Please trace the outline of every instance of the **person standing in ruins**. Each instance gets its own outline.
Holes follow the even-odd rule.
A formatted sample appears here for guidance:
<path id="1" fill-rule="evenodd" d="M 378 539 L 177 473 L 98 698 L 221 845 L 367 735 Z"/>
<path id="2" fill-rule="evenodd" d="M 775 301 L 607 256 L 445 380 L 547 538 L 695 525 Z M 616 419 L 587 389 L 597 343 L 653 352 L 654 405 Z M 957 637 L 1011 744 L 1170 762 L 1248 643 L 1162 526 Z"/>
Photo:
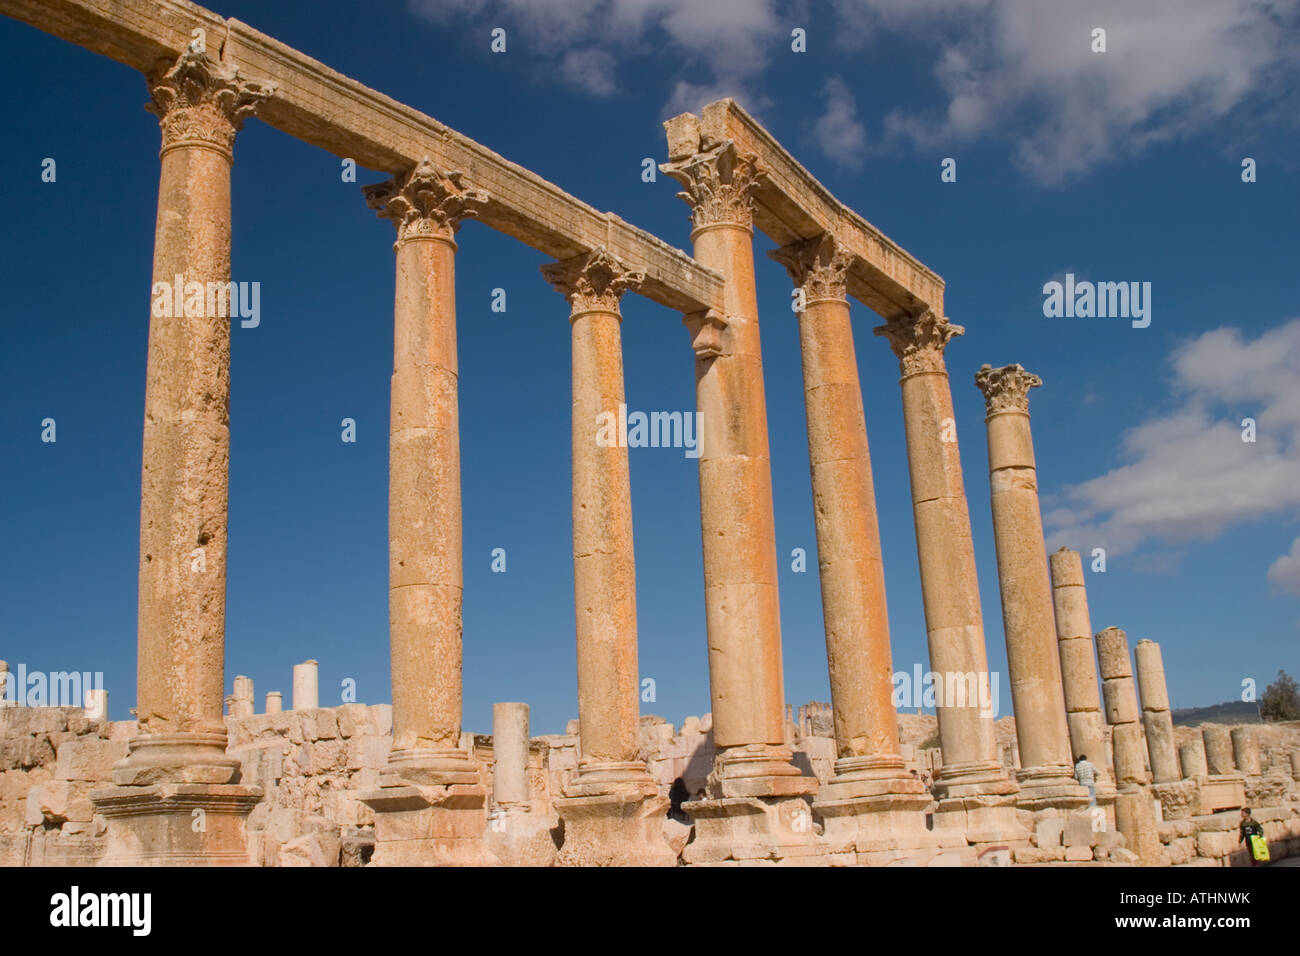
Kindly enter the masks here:
<path id="1" fill-rule="evenodd" d="M 1239 826 L 1239 842 L 1245 844 L 1246 848 L 1250 855 L 1252 867 L 1258 866 L 1260 862 L 1269 860 L 1267 844 L 1262 825 L 1253 818 L 1250 808 L 1242 808 L 1241 820 Z"/>
<path id="2" fill-rule="evenodd" d="M 1074 772 L 1076 779 L 1080 784 L 1087 787 L 1089 794 L 1090 806 L 1096 806 L 1096 784 L 1099 773 L 1097 769 L 1087 758 L 1086 754 L 1080 754 Z"/>

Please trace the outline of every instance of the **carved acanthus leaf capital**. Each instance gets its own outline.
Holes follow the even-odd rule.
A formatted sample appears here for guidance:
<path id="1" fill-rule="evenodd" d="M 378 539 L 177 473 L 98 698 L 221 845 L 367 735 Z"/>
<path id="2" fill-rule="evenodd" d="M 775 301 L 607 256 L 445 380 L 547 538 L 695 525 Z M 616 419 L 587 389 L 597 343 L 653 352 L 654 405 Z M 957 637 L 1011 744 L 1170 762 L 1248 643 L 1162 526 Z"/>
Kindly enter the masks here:
<path id="1" fill-rule="evenodd" d="M 237 68 L 212 59 L 207 53 L 188 48 L 173 62 L 160 64 L 158 70 L 147 77 L 151 99 L 145 108 L 159 117 L 164 150 L 186 145 L 215 147 L 230 156 L 236 132 L 242 127 L 243 120 L 253 113 L 274 91 L 274 85 L 245 80 Z"/>
<path id="2" fill-rule="evenodd" d="M 886 325 L 874 328 L 874 334 L 886 337 L 895 355 L 899 358 L 901 373 L 905 376 L 922 372 L 945 372 L 944 351 L 951 338 L 964 334 L 964 327 L 949 322 L 947 318 L 927 309 L 917 315 L 891 320 Z"/>
<path id="3" fill-rule="evenodd" d="M 847 299 L 847 276 L 853 257 L 842 248 L 828 232 L 810 239 L 800 240 L 768 253 L 769 257 L 783 265 L 796 286 L 803 289 L 806 302 L 830 299 Z"/>
<path id="4" fill-rule="evenodd" d="M 685 190 L 677 195 L 691 206 L 693 227 L 699 229 L 706 226 L 724 224 L 752 228 L 753 191 L 758 187 L 759 169 L 755 158 L 738 155 L 733 143 L 725 142 L 713 148 L 680 161 L 661 164 L 659 169 L 682 184 Z"/>
<path id="5" fill-rule="evenodd" d="M 985 397 L 987 415 L 1010 411 L 1028 412 L 1028 389 L 1043 385 L 1040 377 L 1028 372 L 1018 363 L 997 368 L 985 363 L 976 374 L 975 383 Z"/>
<path id="6" fill-rule="evenodd" d="M 410 172 L 387 181 L 361 187 L 367 203 L 380 217 L 392 220 L 397 228 L 397 244 L 412 238 L 434 238 L 451 240 L 465 218 L 476 216 L 480 207 L 488 202 L 489 196 L 485 191 L 465 186 L 461 171 L 444 172 L 425 156 Z"/>
<path id="7" fill-rule="evenodd" d="M 616 257 L 600 246 L 590 252 L 563 261 L 542 266 L 541 270 L 545 279 L 570 302 L 573 316 L 588 311 L 602 311 L 619 313 L 619 300 L 625 291 L 638 289 L 645 279 L 645 273 L 631 271 Z"/>

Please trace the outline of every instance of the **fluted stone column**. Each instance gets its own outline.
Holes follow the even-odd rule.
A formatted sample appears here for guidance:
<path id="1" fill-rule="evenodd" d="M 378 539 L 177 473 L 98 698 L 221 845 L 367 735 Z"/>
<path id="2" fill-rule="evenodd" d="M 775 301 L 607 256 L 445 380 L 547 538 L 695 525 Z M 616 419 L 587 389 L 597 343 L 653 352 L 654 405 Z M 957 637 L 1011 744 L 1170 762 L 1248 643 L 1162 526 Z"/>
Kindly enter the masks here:
<path id="1" fill-rule="evenodd" d="M 673 865 L 676 859 L 662 837 L 662 820 L 668 805 L 638 754 L 640 745 L 634 555 L 628 450 L 615 432 L 625 401 L 619 300 L 624 292 L 643 283 L 645 274 L 631 272 L 605 249 L 601 249 L 543 268 L 544 276 L 569 301 L 572 344 L 572 482 L 573 544 L 581 759 L 574 777 L 555 806 L 566 826 L 559 862 L 566 865 Z"/>
<path id="2" fill-rule="evenodd" d="M 1118 627 L 1108 627 L 1095 636 L 1108 722 L 1112 727 L 1112 741 L 1115 777 L 1120 790 L 1149 783 L 1142 752 L 1143 746 L 1136 692 L 1133 680 L 1126 633 Z"/>
<path id="3" fill-rule="evenodd" d="M 1179 745 L 1178 753 L 1181 772 L 1183 779 L 1194 779 L 1208 775 L 1208 768 L 1204 748 L 1201 741 L 1188 741 Z"/>
<path id="4" fill-rule="evenodd" d="M 482 863 L 487 859 L 482 846 L 485 794 L 478 762 L 460 748 L 462 697 L 462 545 L 454 266 L 457 230 L 489 197 L 465 184 L 461 173 L 441 170 L 426 157 L 404 175 L 363 189 L 369 207 L 395 224 L 394 370 L 392 375 L 389 451 L 389 603 L 394 742 L 380 790 L 364 798 L 377 812 L 376 865 Z M 422 838 L 411 840 L 411 828 L 418 828 Z"/>
<path id="5" fill-rule="evenodd" d="M 1063 547 L 1049 557 L 1063 693 L 1073 759 L 1086 755 L 1099 771 L 1098 794 L 1113 797 L 1114 783 L 1106 757 L 1107 748 L 1099 692 L 1092 630 L 1080 553 Z"/>
<path id="6" fill-rule="evenodd" d="M 1157 643 L 1145 639 L 1138 642 L 1134 650 L 1137 673 L 1137 680 L 1143 713 L 1143 722 L 1152 778 L 1155 784 L 1174 783 L 1181 779 L 1175 736 L 1160 648 Z"/>
<path id="7" fill-rule="evenodd" d="M 1028 405 L 1028 389 L 1042 385 L 1041 379 L 1015 364 L 995 369 L 986 364 L 977 372 L 975 383 L 985 397 L 992 513 L 1006 645 L 1021 770 L 1016 774 L 1021 786 L 1018 803 L 1027 809 L 1072 808 L 1087 805 L 1088 791 L 1074 780 L 1053 608 L 1052 591 L 1044 545 Z"/>
<path id="8" fill-rule="evenodd" d="M 137 701 L 138 733 L 112 774 L 117 789 L 96 791 L 96 809 L 110 820 L 106 863 L 247 863 L 244 821 L 256 792 L 238 786 L 239 760 L 227 754 L 223 711 L 230 376 L 230 174 L 235 136 L 243 122 L 272 91 L 203 52 L 188 49 L 174 63 L 164 63 L 148 78 L 152 111 L 159 117 L 162 137 L 145 402 L 141 504 Z M 209 826 L 200 834 L 190 829 L 191 809 L 205 809 Z M 158 784 L 179 785 L 180 789 L 156 790 Z"/>
<path id="9" fill-rule="evenodd" d="M 886 337 L 900 364 L 903 412 L 931 669 L 944 682 L 944 701 L 937 709 L 943 763 L 934 783 L 940 814 L 949 814 L 957 826 L 963 813 L 969 817 L 963 828 L 979 837 L 974 843 L 1020 836 L 1011 812 L 1018 787 L 1007 776 L 998 758 L 993 715 L 988 703 L 948 694 L 947 688 L 992 680 L 988 668 L 972 536 L 956 437 L 954 413 L 944 351 L 950 339 L 965 330 L 929 310 L 917 315 L 893 320 L 873 332 Z"/>
<path id="10" fill-rule="evenodd" d="M 689 115 L 669 121 L 670 162 L 660 168 L 683 185 L 682 197 L 692 208 L 694 258 L 726 277 L 725 317 L 709 313 L 686 316 L 696 354 L 697 405 L 702 417 L 702 452 L 699 460 L 706 606 L 714 741 L 719 749 L 709 795 L 718 797 L 789 796 L 814 792 L 817 780 L 801 776 L 785 743 L 783 684 L 775 538 L 768 437 L 752 247 L 752 196 L 758 172 L 752 159 L 738 155 L 730 142 L 698 150 L 699 138 L 675 134 L 674 125 L 694 121 Z"/>
<path id="11" fill-rule="evenodd" d="M 803 298 L 799 327 L 818 558 L 837 754 L 834 779 L 820 790 L 816 807 L 828 824 L 827 837 L 837 828 L 858 835 L 866 823 L 896 835 L 903 828 L 924 830 L 924 811 L 931 799 L 927 790 L 907 773 L 899 749 L 897 716 L 892 701 L 892 663 L 879 528 L 862 397 L 855 354 L 846 279 L 850 258 L 828 234 L 769 253 L 785 266 Z M 866 813 L 872 814 L 872 821 L 848 819 Z"/>
<path id="12" fill-rule="evenodd" d="M 291 704 L 293 710 L 315 709 L 319 707 L 319 669 L 318 662 L 313 658 L 293 666 L 292 677 L 292 691 Z"/>
<path id="13" fill-rule="evenodd" d="M 1234 761 L 1238 771 L 1246 775 L 1257 776 L 1262 774 L 1262 770 L 1257 738 L 1252 728 L 1239 726 L 1232 729 L 1230 733 Z"/>

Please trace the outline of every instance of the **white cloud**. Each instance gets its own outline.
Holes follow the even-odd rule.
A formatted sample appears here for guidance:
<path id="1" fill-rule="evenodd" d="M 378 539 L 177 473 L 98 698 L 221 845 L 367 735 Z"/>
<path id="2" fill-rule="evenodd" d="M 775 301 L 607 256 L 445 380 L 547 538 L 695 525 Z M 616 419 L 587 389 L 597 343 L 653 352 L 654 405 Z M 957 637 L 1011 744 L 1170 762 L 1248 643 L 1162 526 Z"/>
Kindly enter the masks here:
<path id="1" fill-rule="evenodd" d="M 1171 358 L 1173 411 L 1143 420 L 1123 436 L 1120 455 L 1127 462 L 1100 476 L 1067 488 L 1059 497 L 1065 504 L 1044 514 L 1050 549 L 1064 543 L 1076 547 L 1105 547 L 1110 554 L 1128 553 L 1147 543 L 1168 544 L 1212 539 L 1233 525 L 1266 518 L 1293 519 L 1300 509 L 1300 318 L 1247 340 L 1238 328 L 1222 328 L 1208 332 L 1178 348 Z M 1280 586 L 1300 590 L 1300 555 L 1293 554 L 1278 560 L 1269 577 Z M 1244 442 L 1242 420 L 1248 417 L 1256 420 L 1255 442 Z"/>
<path id="2" fill-rule="evenodd" d="M 1135 154 L 1154 143 L 1172 140 L 1216 123 L 1245 100 L 1281 93 L 1297 62 L 1297 0 L 1141 0 L 1093 0 L 1086 4 L 1051 3 L 1040 0 L 836 0 L 841 44 L 888 43 L 885 33 L 906 31 L 910 37 L 931 35 L 936 48 L 934 74 L 946 104 L 941 111 L 894 110 L 883 119 L 889 141 L 929 149 L 990 137 L 1009 139 L 1017 165 L 1039 182 L 1058 183 L 1113 157 Z M 1090 46 L 1093 28 L 1106 29 L 1107 53 L 1093 53 Z"/>
<path id="3" fill-rule="evenodd" d="M 462 19 L 485 28 L 484 43 L 488 44 L 486 30 L 499 25 L 507 30 L 508 48 L 525 49 L 558 59 L 560 76 L 565 82 L 597 96 L 607 96 L 616 90 L 619 55 L 663 55 L 671 57 L 673 68 L 699 71 L 697 77 L 676 82 L 665 113 L 697 108 L 705 102 L 698 96 L 736 96 L 752 92 L 780 37 L 788 37 L 788 31 L 776 13 L 776 0 L 569 0 L 550 2 L 533 0 L 409 0 L 412 11 L 438 25 Z"/>
<path id="4" fill-rule="evenodd" d="M 1278 558 L 1270 567 L 1268 573 L 1268 579 L 1272 585 L 1281 591 L 1300 596 L 1300 536 L 1293 543 L 1289 553 Z"/>
<path id="5" fill-rule="evenodd" d="M 815 123 L 813 128 L 814 136 L 822 152 L 834 161 L 847 168 L 856 170 L 862 168 L 866 143 L 866 129 L 857 117 L 857 106 L 853 93 L 841 77 L 833 76 L 827 80 L 823 89 L 826 105 L 825 112 Z"/>

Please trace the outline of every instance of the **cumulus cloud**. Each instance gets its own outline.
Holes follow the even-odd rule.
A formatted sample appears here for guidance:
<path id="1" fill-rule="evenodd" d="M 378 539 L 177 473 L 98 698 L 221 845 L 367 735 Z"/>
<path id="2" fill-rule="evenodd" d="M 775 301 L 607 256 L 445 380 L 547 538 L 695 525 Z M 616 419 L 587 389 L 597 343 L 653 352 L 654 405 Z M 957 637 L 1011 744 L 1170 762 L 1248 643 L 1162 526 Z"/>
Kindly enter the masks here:
<path id="1" fill-rule="evenodd" d="M 1238 328 L 1222 328 L 1207 332 L 1177 349 L 1171 359 L 1173 411 L 1143 420 L 1122 437 L 1121 454 L 1125 463 L 1098 477 L 1066 488 L 1059 497 L 1063 505 L 1045 513 L 1049 546 L 1104 546 L 1110 554 L 1129 552 L 1149 543 L 1164 545 L 1212 539 L 1233 525 L 1273 517 L 1291 520 L 1300 508 L 1300 318 L 1248 339 Z M 1300 541 L 1290 555 L 1280 558 L 1268 572 L 1275 586 L 1300 593 Z M 1255 442 L 1242 441 L 1244 418 L 1255 420 Z"/>
<path id="2" fill-rule="evenodd" d="M 862 168 L 866 144 L 866 129 L 858 119 L 856 100 L 851 90 L 840 76 L 832 76 L 824 84 L 825 111 L 816 121 L 813 127 L 814 137 L 819 147 L 826 156 L 842 166 L 856 170 Z"/>
<path id="3" fill-rule="evenodd" d="M 935 78 L 945 103 L 940 110 L 893 110 L 883 120 L 887 142 L 931 149 L 989 137 L 1009 139 L 1016 165 L 1040 183 L 1059 183 L 1110 159 L 1211 126 L 1248 98 L 1266 97 L 1283 90 L 1297 63 L 1297 22 L 1300 0 L 1142 0 L 1093 0 L 1086 4 L 1046 3 L 1036 0 L 836 0 L 840 45 L 884 43 L 890 31 L 933 37 Z M 1106 30 L 1106 53 L 1091 50 L 1092 30 L 1098 26 Z"/>
<path id="4" fill-rule="evenodd" d="M 776 0 L 566 0 L 557 3 L 529 0 L 410 0 L 410 7 L 418 15 L 438 25 L 465 21 L 488 29 L 499 26 L 507 29 L 508 43 L 556 60 L 562 81 L 600 98 L 617 92 L 619 57 L 665 53 L 695 76 L 676 82 L 664 112 L 695 110 L 710 99 L 731 96 L 764 100 L 755 82 L 769 62 L 776 39 L 789 34 L 776 15 Z"/>

